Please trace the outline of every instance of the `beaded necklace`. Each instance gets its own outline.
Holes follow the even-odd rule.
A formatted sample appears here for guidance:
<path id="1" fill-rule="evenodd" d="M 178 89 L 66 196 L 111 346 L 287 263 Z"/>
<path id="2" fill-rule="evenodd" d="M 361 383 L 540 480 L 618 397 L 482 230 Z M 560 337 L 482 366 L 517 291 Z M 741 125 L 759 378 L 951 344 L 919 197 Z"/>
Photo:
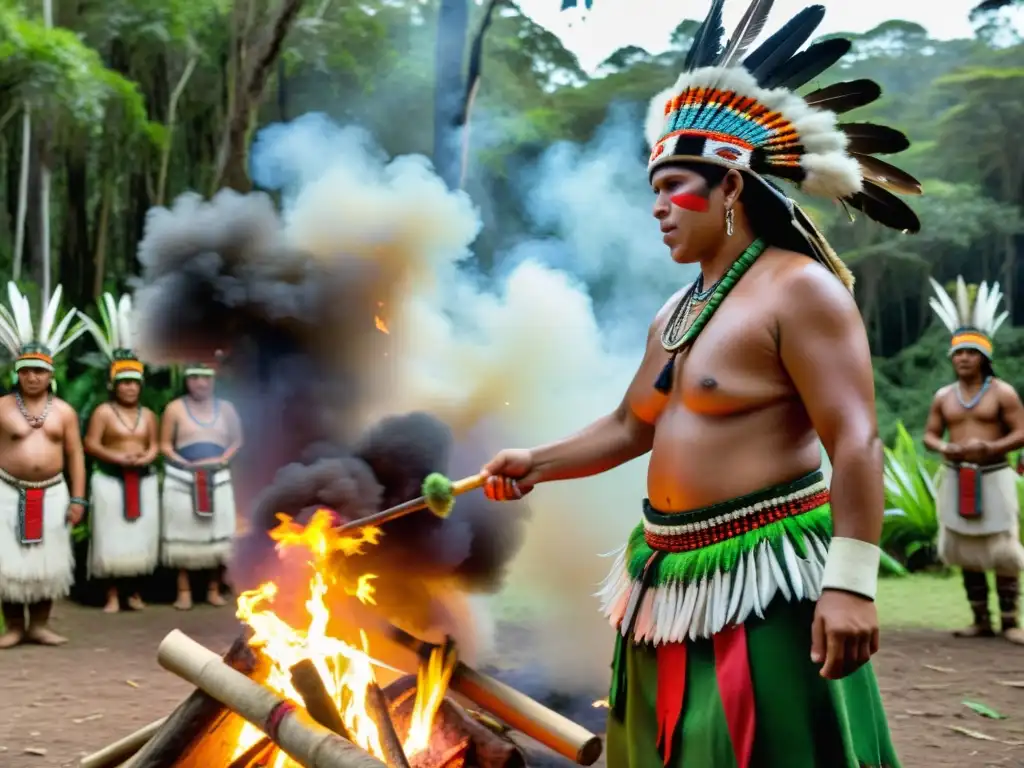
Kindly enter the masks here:
<path id="1" fill-rule="evenodd" d="M 662 346 L 671 356 L 658 377 L 654 385 L 658 391 L 667 394 L 671 389 L 674 372 L 674 363 L 678 353 L 692 344 L 710 320 L 721 303 L 739 280 L 765 250 L 767 244 L 761 239 L 755 239 L 744 251 L 731 266 L 724 276 L 711 289 L 710 298 L 691 324 L 687 324 L 695 301 L 703 300 L 696 296 L 698 284 L 703 282 L 700 278 L 692 284 L 671 315 L 661 336 Z"/>
<path id="2" fill-rule="evenodd" d="M 38 429 L 42 427 L 51 409 L 53 398 L 52 392 L 48 392 L 44 410 L 40 415 L 31 414 L 28 410 L 22 398 L 20 391 L 16 389 L 14 393 L 17 406 L 23 417 L 33 429 Z"/>
<path id="3" fill-rule="evenodd" d="M 957 397 L 960 404 L 963 408 L 969 410 L 976 407 L 990 386 L 992 376 L 987 376 L 984 380 L 983 385 L 975 396 L 969 401 L 965 402 L 959 380 L 956 386 Z"/>

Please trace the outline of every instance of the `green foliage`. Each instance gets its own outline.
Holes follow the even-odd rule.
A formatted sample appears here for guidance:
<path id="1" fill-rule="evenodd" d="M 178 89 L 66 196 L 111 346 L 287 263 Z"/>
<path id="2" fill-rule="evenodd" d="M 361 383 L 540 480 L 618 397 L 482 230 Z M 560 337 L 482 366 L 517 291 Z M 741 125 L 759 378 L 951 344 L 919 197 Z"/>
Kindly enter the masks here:
<path id="1" fill-rule="evenodd" d="M 934 478 L 940 466 L 939 461 L 920 451 L 915 442 L 902 424 L 898 422 L 896 439 L 892 447 L 884 447 L 884 483 L 886 507 L 881 546 L 905 564 L 934 564 L 938 527 Z"/>
<path id="2" fill-rule="evenodd" d="M 83 43 L 73 31 L 60 28 L 47 29 L 40 23 L 19 14 L 9 2 L 0 4 L 0 92 L 5 92 L 10 100 L 9 107 L 24 104 L 52 119 L 58 117 L 77 130 L 96 137 L 102 131 L 110 109 L 116 106 L 122 121 L 129 131 L 144 131 L 148 123 L 145 106 L 136 84 L 104 66 L 97 52 Z"/>

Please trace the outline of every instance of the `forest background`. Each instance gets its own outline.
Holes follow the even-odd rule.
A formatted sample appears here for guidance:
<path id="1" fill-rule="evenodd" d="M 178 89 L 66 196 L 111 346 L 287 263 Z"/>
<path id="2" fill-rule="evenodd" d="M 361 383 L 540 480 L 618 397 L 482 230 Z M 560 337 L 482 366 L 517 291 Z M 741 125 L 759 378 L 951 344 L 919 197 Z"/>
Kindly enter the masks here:
<path id="1" fill-rule="evenodd" d="M 474 247 L 474 265 L 484 280 L 506 269 L 502 257 L 522 241 L 544 239 L 547 225 L 527 187 L 555 148 L 628 156 L 640 175 L 628 182 L 606 173 L 601 183 L 638 190 L 643 204 L 641 116 L 650 97 L 675 79 L 698 22 L 688 19 L 675 28 L 671 49 L 655 55 L 634 46 L 618 50 L 588 75 L 558 38 L 523 15 L 512 0 L 138 0 L 0 1 L 0 270 L 37 295 L 61 283 L 67 303 L 85 308 L 104 290 L 122 291 L 139 268 L 135 255 L 147 210 L 191 189 L 208 194 L 225 185 L 245 192 L 253 187 L 247 150 L 260 127 L 320 111 L 339 123 L 364 125 L 388 155 L 428 155 L 449 187 L 463 187 L 480 209 L 484 228 Z M 973 13 L 974 39 L 934 41 L 921 26 L 895 19 L 855 36 L 852 53 L 813 86 L 866 77 L 881 83 L 885 97 L 852 118 L 889 124 L 906 132 L 913 144 L 896 162 L 923 181 L 925 194 L 912 202 L 924 225 L 916 237 L 893 233 L 821 202 L 803 201 L 857 278 L 856 296 L 872 343 L 881 434 L 892 445 L 903 423 L 914 438 L 920 436 L 933 392 L 950 379 L 946 334 L 928 309 L 928 275 L 948 284 L 960 273 L 971 283 L 1000 281 L 1011 318 L 996 337 L 997 373 L 1024 392 L 1024 272 L 1018 262 L 1024 239 L 1024 43 L 1004 22 L 1007 0 L 988 0 Z M 58 376 L 65 396 L 86 412 L 102 391 L 95 353 L 82 341 Z M 579 274 L 596 306 L 615 291 L 615 268 Z M 663 284 L 637 298 L 638 312 L 649 317 L 676 287 Z M 149 404 L 159 408 L 181 384 L 167 378 L 146 391 Z M 601 259 L 614 259 L 615 243 L 597 243 Z M 609 195 L 609 188 L 594 187 L 582 194 Z"/>

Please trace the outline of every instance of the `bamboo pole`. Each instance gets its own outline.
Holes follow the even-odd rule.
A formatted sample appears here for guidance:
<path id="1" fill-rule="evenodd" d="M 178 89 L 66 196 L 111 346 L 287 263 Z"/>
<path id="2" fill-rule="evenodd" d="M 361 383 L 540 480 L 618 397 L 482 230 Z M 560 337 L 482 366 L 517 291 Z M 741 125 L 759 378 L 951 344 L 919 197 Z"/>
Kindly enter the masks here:
<path id="1" fill-rule="evenodd" d="M 322 679 L 313 662 L 307 658 L 292 666 L 289 670 L 292 684 L 302 698 L 311 717 L 324 727 L 349 741 L 353 740 L 334 702 L 328 693 Z"/>
<path id="2" fill-rule="evenodd" d="M 305 768 L 384 768 L 384 764 L 371 755 L 316 723 L 304 708 L 299 707 L 226 665 L 218 655 L 207 649 L 178 630 L 172 630 L 160 644 L 157 657 L 161 666 L 200 689 L 264 732 L 289 756 Z"/>
<path id="3" fill-rule="evenodd" d="M 169 718 L 165 717 L 151 723 L 121 739 L 82 759 L 78 768 L 113 768 L 122 764 L 137 753 L 155 734 Z"/>

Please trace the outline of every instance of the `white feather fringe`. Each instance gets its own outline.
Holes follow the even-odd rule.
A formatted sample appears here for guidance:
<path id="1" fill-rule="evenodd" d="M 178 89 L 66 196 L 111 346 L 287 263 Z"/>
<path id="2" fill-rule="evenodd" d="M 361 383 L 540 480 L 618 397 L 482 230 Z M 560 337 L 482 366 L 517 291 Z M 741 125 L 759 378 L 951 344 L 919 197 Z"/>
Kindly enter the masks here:
<path id="1" fill-rule="evenodd" d="M 788 601 L 815 600 L 819 597 L 828 543 L 812 533 L 803 534 L 807 557 L 800 558 L 788 536 L 782 537 L 780 558 L 767 540 L 740 557 L 734 570 L 728 572 L 716 571 L 695 582 L 671 582 L 647 589 L 638 607 L 633 637 L 635 642 L 655 645 L 709 637 L 732 625 L 742 624 L 752 616 L 761 617 L 772 600 L 779 596 Z M 611 570 L 598 592 L 602 612 L 617 631 L 624 632 L 622 625 L 634 585 L 626 566 L 626 546 L 619 550 Z"/>

